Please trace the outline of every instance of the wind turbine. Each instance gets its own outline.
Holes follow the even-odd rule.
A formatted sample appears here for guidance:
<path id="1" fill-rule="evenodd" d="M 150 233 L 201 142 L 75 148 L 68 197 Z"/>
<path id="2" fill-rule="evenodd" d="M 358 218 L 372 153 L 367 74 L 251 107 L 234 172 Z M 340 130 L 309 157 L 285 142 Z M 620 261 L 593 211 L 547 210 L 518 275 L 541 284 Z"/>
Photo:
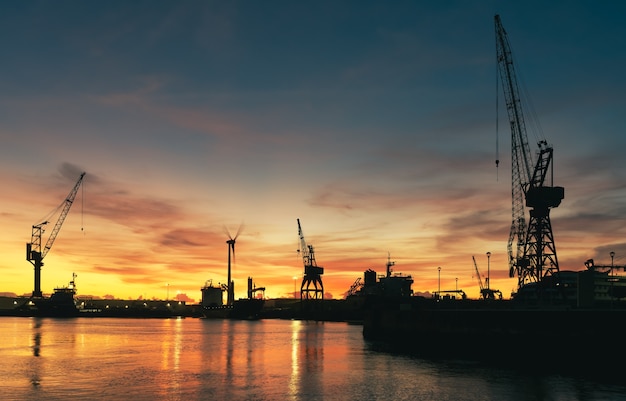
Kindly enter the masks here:
<path id="1" fill-rule="evenodd" d="M 227 293 L 227 305 L 232 306 L 234 303 L 234 284 L 231 280 L 231 250 L 233 262 L 235 261 L 235 246 L 236 240 L 240 233 L 242 228 L 242 223 L 238 229 L 234 237 L 230 233 L 224 225 L 224 229 L 229 238 L 230 239 L 226 241 L 228 249 L 228 256 Z"/>

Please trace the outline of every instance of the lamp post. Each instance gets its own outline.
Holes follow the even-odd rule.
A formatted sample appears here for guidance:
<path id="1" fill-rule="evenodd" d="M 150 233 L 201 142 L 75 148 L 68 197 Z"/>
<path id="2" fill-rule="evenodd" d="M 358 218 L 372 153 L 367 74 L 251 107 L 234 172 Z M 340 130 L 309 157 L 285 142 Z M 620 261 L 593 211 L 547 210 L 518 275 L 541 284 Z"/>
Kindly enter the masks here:
<path id="1" fill-rule="evenodd" d="M 438 267 L 438 289 L 437 298 L 441 297 L 440 296 L 441 289 L 440 288 L 440 277 L 441 267 Z"/>
<path id="2" fill-rule="evenodd" d="M 455 290 L 458 291 L 458 278 L 459 277 L 455 278 Z"/>
<path id="3" fill-rule="evenodd" d="M 613 284 L 614 280 L 613 278 L 614 260 L 615 252 L 611 251 L 610 253 L 611 261 L 611 289 L 610 287 L 611 295 L 610 293 L 611 299 L 611 305 L 613 305 L 614 292 L 613 288 Z"/>
<path id="4" fill-rule="evenodd" d="M 296 283 L 297 277 L 295 276 L 293 277 L 294 283 L 294 292 L 293 290 L 294 295 L 294 299 L 296 299 L 297 298 L 296 293 Z"/>
<path id="5" fill-rule="evenodd" d="M 490 289 L 490 260 L 491 252 L 488 251 L 486 254 L 488 258 L 488 266 L 487 283 L 487 289 Z"/>

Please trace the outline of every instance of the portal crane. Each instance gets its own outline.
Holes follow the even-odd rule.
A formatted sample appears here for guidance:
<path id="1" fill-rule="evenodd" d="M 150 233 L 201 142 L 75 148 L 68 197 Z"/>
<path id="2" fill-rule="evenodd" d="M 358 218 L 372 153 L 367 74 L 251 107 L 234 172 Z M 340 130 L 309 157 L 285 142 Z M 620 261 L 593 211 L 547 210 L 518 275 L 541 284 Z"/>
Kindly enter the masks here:
<path id="1" fill-rule="evenodd" d="M 317 266 L 315 258 L 314 249 L 312 245 L 306 243 L 301 227 L 300 220 L 297 218 L 298 228 L 298 234 L 300 241 L 300 246 L 297 252 L 302 254 L 304 269 L 304 273 L 301 288 L 301 300 L 314 299 L 323 299 L 324 291 L 322 280 L 322 276 L 324 271 L 323 267 Z M 312 284 L 314 288 L 310 288 Z"/>
<path id="2" fill-rule="evenodd" d="M 501 23 L 500 17 L 496 14 L 495 21 L 497 59 L 509 120 L 512 138 L 512 221 L 508 245 L 510 277 L 518 276 L 518 288 L 529 283 L 540 283 L 547 275 L 553 275 L 560 272 L 549 213 L 551 208 L 558 207 L 564 197 L 564 187 L 553 186 L 553 168 L 551 164 L 553 156 L 553 149 L 544 139 L 538 142 L 538 157 L 536 163 L 533 162 L 528 143 L 524 118 L 511 51 L 507 35 Z M 525 207 L 530 208 L 530 218 L 527 226 L 525 218 Z M 549 171 L 550 184 L 545 183 Z"/>
<path id="3" fill-rule="evenodd" d="M 486 300 L 495 299 L 498 294 L 498 299 L 502 299 L 502 294 L 500 290 L 495 289 L 491 289 L 488 284 L 484 286 L 481 276 L 474 256 L 472 256 L 473 261 L 478 281 L 480 289 L 480 298 Z"/>
<path id="4" fill-rule="evenodd" d="M 42 250 L 42 236 L 45 230 L 45 226 L 50 222 L 47 220 L 32 226 L 32 231 L 31 242 L 26 244 L 26 260 L 33 264 L 34 268 L 34 289 L 31 297 L 42 298 L 41 285 L 41 267 L 44 265 L 43 260 L 50 250 L 56 239 L 76 196 L 83 179 L 85 172 L 80 174 L 78 180 L 66 198 L 58 208 L 62 208 L 60 215 L 45 245 Z"/>

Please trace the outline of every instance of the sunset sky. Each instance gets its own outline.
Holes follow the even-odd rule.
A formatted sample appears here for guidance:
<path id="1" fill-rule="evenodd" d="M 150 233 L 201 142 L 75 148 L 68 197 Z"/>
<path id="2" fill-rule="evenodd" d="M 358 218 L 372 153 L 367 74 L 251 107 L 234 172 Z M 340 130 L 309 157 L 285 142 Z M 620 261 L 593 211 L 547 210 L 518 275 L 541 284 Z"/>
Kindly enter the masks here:
<path id="1" fill-rule="evenodd" d="M 499 13 L 510 38 L 518 75 L 529 95 L 542 132 L 528 131 L 531 148 L 543 137 L 554 146 L 555 184 L 565 187 L 565 200 L 551 214 L 561 270 L 580 270 L 587 259 L 610 264 L 609 251 L 616 251 L 615 264 L 626 264 L 626 44 L 625 3 L 614 1 L 277 1 L 17 1 L 0 3 L 0 184 L 0 293 L 30 294 L 33 289 L 33 267 L 25 258 L 25 244 L 31 240 L 31 229 L 62 203 L 83 170 L 88 174 L 42 270 L 42 292 L 67 284 L 75 271 L 78 294 L 124 298 L 173 298 L 179 292 L 199 302 L 201 287 L 208 281 L 226 283 L 228 235 L 240 230 L 232 272 L 237 298 L 245 297 L 247 276 L 270 297 L 293 297 L 294 277 L 299 290 L 303 267 L 298 250 L 297 219 L 301 220 L 306 241 L 314 246 L 318 264 L 323 266 L 326 297 L 340 298 L 367 268 L 383 273 L 389 254 L 396 272 L 413 275 L 415 292 L 437 291 L 439 265 L 442 289 L 463 289 L 471 298 L 479 295 L 472 254 L 486 276 L 488 250 L 492 285 L 508 297 L 518 281 L 508 277 L 507 243 L 511 219 L 511 144 L 506 111 L 496 90 L 494 15 Z"/>

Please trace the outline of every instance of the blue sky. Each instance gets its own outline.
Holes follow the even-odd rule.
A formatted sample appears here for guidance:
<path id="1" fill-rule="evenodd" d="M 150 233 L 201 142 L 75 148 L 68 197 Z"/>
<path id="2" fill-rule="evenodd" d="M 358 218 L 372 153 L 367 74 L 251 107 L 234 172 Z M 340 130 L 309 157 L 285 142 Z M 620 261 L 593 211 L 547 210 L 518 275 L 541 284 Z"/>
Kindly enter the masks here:
<path id="1" fill-rule="evenodd" d="M 529 94 L 542 134 L 528 133 L 531 145 L 544 136 L 555 148 L 555 184 L 565 186 L 565 200 L 551 214 L 561 269 L 578 270 L 589 257 L 607 263 L 610 250 L 626 256 L 623 225 L 626 214 L 624 168 L 626 63 L 624 5 L 617 1 L 547 2 L 291 1 L 140 1 L 126 2 L 33 1 L 0 3 L 0 75 L 0 178 L 3 185 L 0 243 L 1 292 L 32 292 L 32 267 L 23 257 L 31 226 L 63 200 L 82 171 L 87 171 L 83 189 L 47 259 L 41 280 L 44 292 L 68 281 L 75 270 L 80 294 L 163 297 L 167 283 L 196 300 L 205 281 L 226 282 L 226 227 L 232 233 L 243 223 L 234 273 L 238 297 L 244 296 L 246 276 L 267 289 L 267 296 L 291 296 L 294 276 L 301 276 L 296 219 L 300 217 L 307 241 L 315 246 L 318 263 L 326 267 L 324 281 L 327 293 L 337 299 L 369 267 L 382 273 L 389 253 L 399 272 L 413 275 L 415 291 L 435 291 L 439 265 L 445 286 L 461 285 L 472 297 L 478 294 L 471 256 L 486 270 L 486 251 L 491 251 L 491 282 L 507 295 L 517 282 L 508 277 L 506 250 L 510 220 L 510 136 L 504 105 L 500 105 L 498 138 L 500 166 L 496 171 L 496 100 L 504 98 L 496 90 L 494 14 L 500 14 L 514 53 L 517 72 Z"/>

